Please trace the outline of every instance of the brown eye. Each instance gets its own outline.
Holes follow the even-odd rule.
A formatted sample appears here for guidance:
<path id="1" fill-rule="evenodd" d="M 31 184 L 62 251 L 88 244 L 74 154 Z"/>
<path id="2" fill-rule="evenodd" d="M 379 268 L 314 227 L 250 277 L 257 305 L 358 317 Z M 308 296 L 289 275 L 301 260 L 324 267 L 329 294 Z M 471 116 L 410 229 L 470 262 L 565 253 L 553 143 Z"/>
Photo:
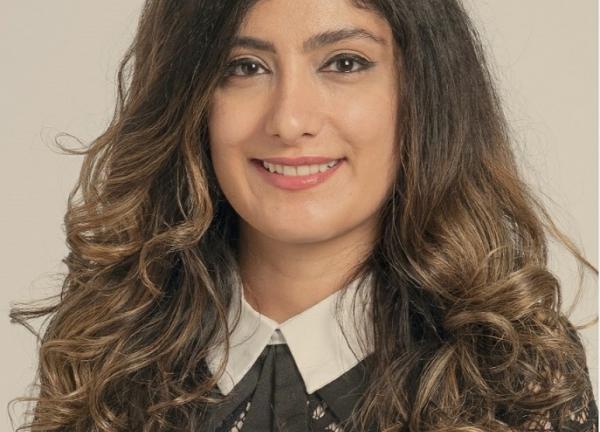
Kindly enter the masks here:
<path id="1" fill-rule="evenodd" d="M 374 65 L 375 63 L 365 59 L 363 57 L 356 55 L 345 54 L 341 54 L 334 57 L 327 62 L 325 66 L 334 65 L 338 67 L 334 72 L 349 73 L 361 72 L 368 69 Z"/>
<path id="2" fill-rule="evenodd" d="M 226 77 L 229 76 L 248 77 L 254 75 L 258 75 L 261 73 L 255 73 L 261 69 L 265 70 L 259 63 L 251 59 L 247 58 L 242 58 L 233 61 L 227 65 L 225 75 Z"/>

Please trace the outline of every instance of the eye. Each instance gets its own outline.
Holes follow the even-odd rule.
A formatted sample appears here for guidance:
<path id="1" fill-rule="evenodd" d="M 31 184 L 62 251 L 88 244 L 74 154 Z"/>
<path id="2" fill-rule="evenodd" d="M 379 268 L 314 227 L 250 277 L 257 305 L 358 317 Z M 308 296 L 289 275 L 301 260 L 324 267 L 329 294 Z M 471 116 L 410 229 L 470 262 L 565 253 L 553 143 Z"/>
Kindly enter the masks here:
<path id="1" fill-rule="evenodd" d="M 249 58 L 241 58 L 233 61 L 228 64 L 225 71 L 225 77 L 231 76 L 246 77 L 256 75 L 256 71 L 260 69 L 266 70 L 258 62 Z M 240 72 L 242 73 L 236 73 L 236 71 Z"/>
<path id="2" fill-rule="evenodd" d="M 346 74 L 351 73 L 355 73 L 364 71 L 375 65 L 375 62 L 370 61 L 360 56 L 352 54 L 340 54 L 329 60 L 323 67 L 334 65 L 339 66 L 339 69 L 333 71 Z M 260 75 L 268 72 L 259 62 L 249 58 L 239 58 L 229 63 L 226 67 L 224 77 L 226 78 L 231 76 L 240 77 L 250 77 L 254 75 Z M 262 69 L 264 73 L 256 73 Z"/>
<path id="3" fill-rule="evenodd" d="M 336 65 L 340 68 L 334 72 L 349 73 L 362 72 L 372 67 L 375 63 L 364 58 L 360 56 L 352 54 L 342 54 L 335 56 L 326 63 L 324 67 L 331 65 Z M 353 67 L 358 65 L 358 68 Z"/>

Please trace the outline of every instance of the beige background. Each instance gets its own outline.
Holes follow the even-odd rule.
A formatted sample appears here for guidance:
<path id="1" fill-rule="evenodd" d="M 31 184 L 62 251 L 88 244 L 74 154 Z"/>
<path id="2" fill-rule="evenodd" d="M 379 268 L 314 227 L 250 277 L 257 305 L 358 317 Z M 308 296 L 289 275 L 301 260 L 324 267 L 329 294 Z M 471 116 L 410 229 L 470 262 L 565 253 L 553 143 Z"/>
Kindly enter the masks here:
<path id="1" fill-rule="evenodd" d="M 23 393 L 33 379 L 36 362 L 35 339 L 24 328 L 8 323 L 8 302 L 23 301 L 57 292 L 60 283 L 52 274 L 65 270 L 60 262 L 66 253 L 62 223 L 67 196 L 78 174 L 81 158 L 53 153 L 49 147 L 55 134 L 62 131 L 68 132 L 87 142 L 96 137 L 108 123 L 113 109 L 117 62 L 131 39 L 142 1 L 107 0 L 92 2 L 73 0 L 0 0 L 0 96 L 0 191 L 2 197 L 0 263 L 1 302 L 0 343 L 6 348 L 2 357 L 0 430 L 11 430 L 5 406 L 10 399 Z M 559 223 L 583 249 L 590 261 L 597 266 L 597 207 L 597 94 L 597 6 L 594 0 L 469 0 L 466 4 L 481 29 L 518 142 L 516 146 L 530 182 L 543 190 L 550 209 Z M 564 311 L 570 305 L 577 282 L 575 262 L 567 253 L 552 247 L 551 265 L 564 283 Z M 572 321 L 578 324 L 586 322 L 598 312 L 597 279 L 588 275 L 585 282 L 586 293 L 572 316 Z M 597 330 L 595 326 L 582 334 L 587 350 L 590 372 L 597 396 Z M 23 408 L 21 403 L 11 412 L 20 425 Z"/>

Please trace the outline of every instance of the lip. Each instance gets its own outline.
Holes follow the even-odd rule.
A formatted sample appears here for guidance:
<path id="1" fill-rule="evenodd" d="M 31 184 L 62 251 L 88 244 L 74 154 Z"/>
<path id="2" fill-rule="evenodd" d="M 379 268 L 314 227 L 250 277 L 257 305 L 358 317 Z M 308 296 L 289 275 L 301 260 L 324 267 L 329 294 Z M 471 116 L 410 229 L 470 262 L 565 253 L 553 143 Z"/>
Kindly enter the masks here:
<path id="1" fill-rule="evenodd" d="M 344 159 L 344 158 L 329 157 L 315 156 L 305 156 L 301 157 L 294 158 L 286 157 L 281 157 L 261 159 L 253 159 L 255 160 L 264 161 L 273 164 L 279 164 L 293 166 L 305 165 L 318 164 L 322 164 L 330 162 L 330 161 Z"/>
<path id="2" fill-rule="evenodd" d="M 333 167 L 324 172 L 320 172 L 303 176 L 286 176 L 276 173 L 272 173 L 264 168 L 262 164 L 262 160 L 253 159 L 252 162 L 261 177 L 270 184 L 276 187 L 287 190 L 302 190 L 314 187 L 320 185 L 335 174 L 340 167 L 344 164 L 345 158 L 338 159 L 338 163 Z M 326 159 L 324 163 L 335 159 Z M 305 162 L 302 164 L 310 164 Z M 301 157 L 296 160 L 302 159 Z"/>

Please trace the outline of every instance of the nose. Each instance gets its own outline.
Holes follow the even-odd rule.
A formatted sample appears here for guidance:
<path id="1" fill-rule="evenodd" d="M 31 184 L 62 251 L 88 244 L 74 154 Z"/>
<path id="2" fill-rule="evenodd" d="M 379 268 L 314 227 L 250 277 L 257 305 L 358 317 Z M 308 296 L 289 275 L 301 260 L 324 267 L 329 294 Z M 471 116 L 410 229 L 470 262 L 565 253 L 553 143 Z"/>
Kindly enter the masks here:
<path id="1" fill-rule="evenodd" d="M 267 114 L 265 129 L 270 136 L 277 137 L 279 142 L 289 145 L 294 145 L 302 138 L 318 135 L 323 123 L 323 101 L 319 93 L 316 82 L 309 72 L 297 63 L 284 72 L 283 69 L 276 78 L 275 86 L 272 90 L 270 108 Z"/>

